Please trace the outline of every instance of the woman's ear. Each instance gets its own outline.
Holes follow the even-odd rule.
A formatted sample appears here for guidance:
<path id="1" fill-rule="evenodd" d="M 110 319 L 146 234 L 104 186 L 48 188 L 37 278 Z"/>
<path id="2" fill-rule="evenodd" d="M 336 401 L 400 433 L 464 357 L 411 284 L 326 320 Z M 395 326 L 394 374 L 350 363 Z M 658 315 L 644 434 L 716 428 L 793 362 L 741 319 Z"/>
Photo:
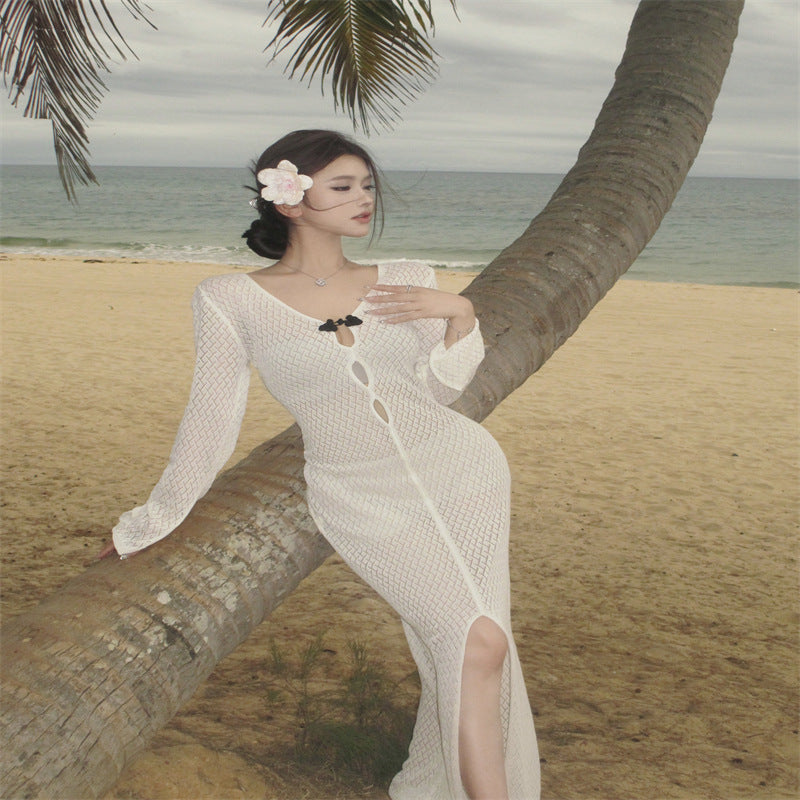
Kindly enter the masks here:
<path id="1" fill-rule="evenodd" d="M 302 215 L 302 209 L 300 205 L 275 204 L 274 207 L 281 215 L 291 219 L 296 219 Z"/>

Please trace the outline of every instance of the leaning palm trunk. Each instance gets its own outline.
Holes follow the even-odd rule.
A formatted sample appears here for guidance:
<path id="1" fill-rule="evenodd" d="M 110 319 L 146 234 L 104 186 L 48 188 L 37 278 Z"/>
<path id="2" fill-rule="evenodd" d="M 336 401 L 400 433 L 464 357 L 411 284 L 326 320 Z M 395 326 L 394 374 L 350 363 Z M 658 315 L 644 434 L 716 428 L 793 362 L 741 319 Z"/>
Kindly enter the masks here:
<path id="1" fill-rule="evenodd" d="M 128 561 L 99 563 L 30 612 L 9 622 L 3 632 L 3 797 L 97 797 L 111 787 L 125 765 L 176 712 L 223 657 L 230 652 L 331 552 L 308 516 L 304 499 L 301 440 L 293 427 L 223 474 L 172 537 Z M 643 2 L 634 19 L 613 89 L 577 162 L 542 213 L 466 290 L 479 312 L 488 349 L 484 364 L 458 405 L 462 412 L 481 420 L 561 345 L 643 249 L 669 208 L 699 149 L 729 60 L 742 0 L 706 2 Z"/>

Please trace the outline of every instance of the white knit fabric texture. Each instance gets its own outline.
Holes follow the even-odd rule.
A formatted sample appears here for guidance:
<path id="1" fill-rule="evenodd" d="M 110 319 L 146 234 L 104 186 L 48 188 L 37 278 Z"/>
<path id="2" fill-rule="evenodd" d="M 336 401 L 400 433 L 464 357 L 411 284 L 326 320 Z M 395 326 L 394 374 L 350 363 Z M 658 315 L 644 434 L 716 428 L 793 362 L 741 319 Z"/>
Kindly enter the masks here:
<path id="1" fill-rule="evenodd" d="M 363 301 L 353 312 L 364 324 L 349 328 L 355 340 L 348 348 L 331 332 L 317 330 L 322 321 L 303 314 L 271 295 L 245 273 L 211 277 L 200 284 L 193 297 L 197 361 L 190 398 L 166 469 L 145 505 L 123 515 L 112 533 L 119 554 L 137 551 L 170 534 L 206 491 L 234 448 L 246 402 L 251 361 L 268 389 L 293 415 L 303 431 L 308 507 L 317 526 L 344 560 L 399 612 L 423 687 L 408 760 L 389 788 L 392 800 L 466 800 L 459 773 L 458 732 L 462 664 L 470 624 L 483 615 L 495 621 L 506 633 L 510 650 L 504 668 L 501 706 L 510 797 L 514 800 L 536 800 L 539 796 L 539 761 L 531 711 L 510 627 L 508 549 L 510 484 L 507 462 L 497 443 L 482 426 L 448 408 L 469 382 L 484 354 L 479 326 L 450 347 L 444 348 L 445 321 L 429 319 L 391 326 L 362 311 Z M 436 286 L 433 269 L 412 261 L 379 266 L 379 283 Z"/>

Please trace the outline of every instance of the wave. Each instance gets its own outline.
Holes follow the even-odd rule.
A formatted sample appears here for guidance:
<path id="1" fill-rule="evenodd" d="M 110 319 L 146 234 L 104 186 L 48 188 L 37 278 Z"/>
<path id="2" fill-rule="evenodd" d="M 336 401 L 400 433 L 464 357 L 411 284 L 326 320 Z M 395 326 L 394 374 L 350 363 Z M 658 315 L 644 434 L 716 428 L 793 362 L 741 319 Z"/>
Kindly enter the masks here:
<path id="1" fill-rule="evenodd" d="M 0 245 L 5 251 L 23 254 L 59 256 L 77 258 L 131 259 L 186 262 L 215 263 L 242 265 L 263 264 L 262 260 L 245 248 L 214 245 L 185 245 L 136 242 L 90 242 L 67 239 L 56 239 L 40 237 L 22 237 L 0 236 Z"/>
<path id="2" fill-rule="evenodd" d="M 358 258 L 354 259 L 360 263 L 371 263 L 384 264 L 399 261 L 411 261 L 429 266 L 435 269 L 457 271 L 470 272 L 481 271 L 487 266 L 487 262 L 478 262 L 458 260 L 454 261 L 444 261 L 440 259 L 428 259 L 416 257 L 399 256 L 390 258 L 384 257 L 373 259 Z"/>
<path id="3" fill-rule="evenodd" d="M 137 242 L 82 242 L 65 238 L 26 237 L 0 236 L 0 247 L 9 252 L 36 255 L 50 255 L 77 258 L 134 259 L 225 264 L 236 266 L 264 266 L 264 260 L 243 246 L 157 244 Z M 431 259 L 400 255 L 383 254 L 372 258 L 362 255 L 354 259 L 362 263 L 386 263 L 404 260 L 413 260 L 441 270 L 472 272 L 482 270 L 486 265 L 486 261 Z"/>
<path id="4" fill-rule="evenodd" d="M 759 288 L 773 288 L 796 289 L 800 289 L 800 281 L 788 281 L 779 280 L 775 281 L 742 282 L 731 282 L 726 285 L 739 286 L 743 286 Z"/>
<path id="5" fill-rule="evenodd" d="M 266 262 L 243 245 L 234 246 L 187 244 L 166 244 L 142 242 L 88 242 L 67 238 L 0 236 L 0 247 L 4 252 L 81 259 L 172 261 L 229 265 L 233 267 L 262 267 Z M 645 271 L 634 265 L 624 277 L 628 279 L 662 282 L 683 282 L 771 288 L 800 289 L 800 281 L 787 279 L 782 275 L 774 280 L 749 280 L 741 275 L 710 275 L 704 269 L 691 274 L 676 275 L 670 270 L 648 267 Z M 405 249 L 396 255 L 388 248 L 378 246 L 376 254 L 360 253 L 352 259 L 360 263 L 386 263 L 403 260 L 417 261 L 438 270 L 462 272 L 481 272 L 491 259 L 475 260 L 464 259 L 462 254 L 453 259 L 405 255 Z"/>
<path id="6" fill-rule="evenodd" d="M 31 248 L 39 248 L 43 250 L 66 249 L 78 243 L 73 240 L 60 238 L 56 239 L 41 237 L 28 237 L 0 236 L 0 246 L 12 248 L 28 249 Z"/>

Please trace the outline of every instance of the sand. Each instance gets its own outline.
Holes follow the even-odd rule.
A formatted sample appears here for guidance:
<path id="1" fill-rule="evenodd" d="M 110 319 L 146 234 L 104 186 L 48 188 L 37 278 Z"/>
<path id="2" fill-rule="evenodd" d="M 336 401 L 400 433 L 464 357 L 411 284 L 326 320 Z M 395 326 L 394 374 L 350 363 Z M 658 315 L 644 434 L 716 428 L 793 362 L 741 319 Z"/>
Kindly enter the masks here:
<path id="1" fill-rule="evenodd" d="M 573 338 L 485 421 L 508 455 L 513 475 L 512 583 L 515 631 L 538 727 L 543 773 L 543 798 L 789 798 L 798 794 L 797 533 L 798 505 L 797 291 L 621 281 L 603 300 Z M 3 615 L 14 615 L 55 590 L 94 556 L 121 512 L 144 500 L 164 465 L 184 404 L 192 370 L 190 295 L 199 279 L 231 268 L 202 264 L 78 260 L 1 255 L 3 329 Z M 362 639 L 395 680 L 413 671 L 397 620 L 386 606 L 334 557 L 312 576 L 225 662 L 147 752 L 130 765 L 108 799 L 387 797 L 381 787 L 299 764 L 290 753 L 297 726 L 292 706 L 269 693 L 265 666 L 271 640 L 288 653 L 324 631 L 326 651 L 321 685 L 344 669 L 347 639 Z M 234 461 L 290 424 L 290 417 L 255 383 Z M 461 288 L 469 278 L 453 273 L 442 278 L 447 288 Z"/>

